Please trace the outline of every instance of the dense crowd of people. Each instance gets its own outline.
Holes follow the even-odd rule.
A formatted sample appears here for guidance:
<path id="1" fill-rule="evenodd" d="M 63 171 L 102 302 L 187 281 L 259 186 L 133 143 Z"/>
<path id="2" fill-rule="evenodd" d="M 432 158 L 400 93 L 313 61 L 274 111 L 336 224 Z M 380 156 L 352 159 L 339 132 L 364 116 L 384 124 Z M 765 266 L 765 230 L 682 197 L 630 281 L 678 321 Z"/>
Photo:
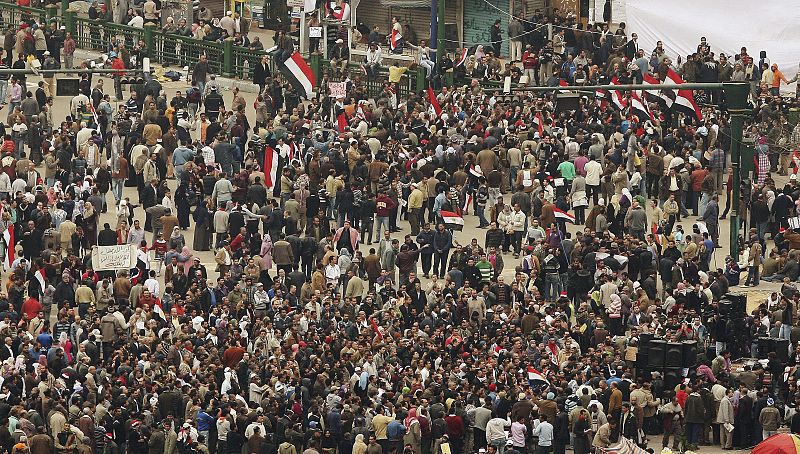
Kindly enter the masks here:
<path id="1" fill-rule="evenodd" d="M 654 118 L 643 120 L 600 99 L 582 97 L 576 111 L 558 111 L 553 93 L 498 95 L 475 82 L 439 90 L 399 95 L 397 67 L 380 95 L 369 100 L 362 78 L 354 76 L 345 98 L 301 100 L 295 87 L 263 73 L 253 115 L 238 89 L 224 96 L 203 55 L 193 67 L 191 87 L 171 95 L 151 83 L 125 93 L 117 84 L 115 106 L 101 81 L 85 75 L 64 119 L 54 119 L 51 85 L 46 79 L 31 93 L 23 76 L 13 75 L 5 86 L 8 115 L 0 148 L 0 220 L 6 265 L 0 299 L 0 452 L 65 453 L 428 454 L 590 452 L 615 445 L 623 437 L 641 446 L 695 449 L 701 445 L 749 448 L 785 427 L 800 433 L 796 315 L 798 301 L 800 188 L 796 180 L 800 126 L 791 126 L 789 105 L 767 86 L 755 86 L 745 135 L 755 143 L 754 174 L 743 186 L 741 199 L 732 201 L 730 113 L 715 104 L 705 105 L 702 120 L 665 107 L 660 96 L 646 99 Z M 592 70 L 603 77 L 664 77 L 673 63 L 666 57 L 634 65 L 627 42 L 591 55 Z M 691 345 L 691 363 L 672 371 L 643 363 L 638 347 L 654 337 Z M 762 279 L 783 285 L 743 317 L 728 317 L 721 303 L 734 285 L 759 286 Z M 734 203 L 743 220 L 740 257 L 722 257 L 719 228 Z M 137 266 L 120 270 L 95 269 L 99 246 L 132 245 Z M 29 54 L 28 35 L 43 31 L 27 23 L 11 29 L 21 62 Z M 786 352 L 771 351 L 760 361 L 735 363 L 740 357 L 761 357 L 763 337 L 790 340 Z M 704 40 L 697 48 L 696 62 L 715 58 Z M 45 63 L 57 55 L 33 41 Z M 458 242 L 476 224 L 482 237 Z M 734 61 L 755 62 L 744 47 Z M 569 61 L 573 54 L 539 44 Z M 757 67 L 771 66 L 763 55 Z"/>

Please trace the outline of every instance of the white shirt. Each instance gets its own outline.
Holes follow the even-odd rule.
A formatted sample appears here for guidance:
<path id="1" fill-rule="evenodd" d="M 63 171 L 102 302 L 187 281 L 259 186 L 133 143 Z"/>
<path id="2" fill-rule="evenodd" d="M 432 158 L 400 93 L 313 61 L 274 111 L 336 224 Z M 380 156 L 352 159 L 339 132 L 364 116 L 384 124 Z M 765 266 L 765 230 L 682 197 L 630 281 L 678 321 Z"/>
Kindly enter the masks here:
<path id="1" fill-rule="evenodd" d="M 595 186 L 600 185 L 600 179 L 602 172 L 602 166 L 598 161 L 591 160 L 587 162 L 584 168 L 586 175 L 585 179 L 587 185 Z"/>
<path id="2" fill-rule="evenodd" d="M 130 26 L 138 28 L 143 28 L 144 23 L 144 19 L 143 16 L 136 15 L 138 16 L 135 16 L 129 21 L 127 25 Z"/>
<path id="3" fill-rule="evenodd" d="M 157 297 L 160 297 L 160 288 L 158 280 L 157 280 L 153 278 L 148 278 L 144 283 L 145 288 L 147 288 L 151 294 L 152 294 Z"/>

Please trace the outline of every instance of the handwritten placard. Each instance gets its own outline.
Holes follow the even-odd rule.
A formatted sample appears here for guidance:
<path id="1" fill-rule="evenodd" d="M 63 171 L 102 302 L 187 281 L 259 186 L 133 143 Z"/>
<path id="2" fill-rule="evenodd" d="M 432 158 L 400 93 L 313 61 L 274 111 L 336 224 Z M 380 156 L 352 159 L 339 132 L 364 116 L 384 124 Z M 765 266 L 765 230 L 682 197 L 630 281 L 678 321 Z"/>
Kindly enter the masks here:
<path id="1" fill-rule="evenodd" d="M 127 269 L 133 268 L 136 264 L 136 249 L 134 245 L 115 245 L 113 246 L 95 246 L 92 250 L 92 266 L 95 271 L 103 271 Z"/>
<path id="2" fill-rule="evenodd" d="M 328 86 L 331 98 L 345 98 L 347 90 L 347 82 L 328 82 Z"/>

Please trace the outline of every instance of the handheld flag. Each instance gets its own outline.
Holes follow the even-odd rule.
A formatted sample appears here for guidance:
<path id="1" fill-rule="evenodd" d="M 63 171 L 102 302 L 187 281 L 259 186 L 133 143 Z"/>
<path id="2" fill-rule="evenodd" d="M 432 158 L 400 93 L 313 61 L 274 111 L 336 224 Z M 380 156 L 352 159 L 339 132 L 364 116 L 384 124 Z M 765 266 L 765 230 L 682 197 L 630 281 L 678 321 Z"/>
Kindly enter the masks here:
<path id="1" fill-rule="evenodd" d="M 462 216 L 457 213 L 453 212 L 445 211 L 441 211 L 441 216 L 444 222 L 446 228 L 452 230 L 461 231 L 464 226 L 464 221 Z"/>
<path id="2" fill-rule="evenodd" d="M 544 375 L 532 366 L 528 366 L 527 370 L 529 383 L 533 387 L 540 387 L 538 388 L 549 386 L 549 382 Z"/>
<path id="3" fill-rule="evenodd" d="M 621 92 L 618 90 L 611 90 L 610 95 L 611 93 L 611 100 L 613 105 L 619 110 L 623 110 L 627 107 L 627 103 Z M 619 85 L 617 77 L 613 77 L 610 85 Z"/>
<path id="4" fill-rule="evenodd" d="M 569 222 L 573 224 L 575 223 L 575 216 L 572 215 L 554 206 L 553 209 L 555 217 L 555 218 Z"/>
<path id="5" fill-rule="evenodd" d="M 442 108 L 441 108 L 433 90 L 431 86 L 428 86 L 427 91 L 428 99 L 431 105 L 433 112 L 437 117 L 441 116 L 442 112 Z"/>
<path id="6" fill-rule="evenodd" d="M 695 101 L 693 91 L 688 89 L 681 89 L 679 90 L 673 90 L 674 94 L 674 104 L 671 106 L 687 115 L 696 117 L 698 120 L 703 121 L 703 116 L 699 107 Z M 669 68 L 665 81 L 667 83 L 679 85 L 684 83 L 681 77 L 673 70 Z"/>
<path id="7" fill-rule="evenodd" d="M 335 19 L 342 21 L 346 21 L 349 19 L 351 12 L 351 8 L 349 2 L 342 2 L 339 6 L 335 2 L 331 2 L 332 14 Z"/>
<path id="8" fill-rule="evenodd" d="M 298 52 L 294 52 L 280 67 L 281 72 L 300 93 L 306 98 L 312 97 L 316 82 L 313 72 L 309 66 Z"/>
<path id="9" fill-rule="evenodd" d="M 35 276 L 35 277 L 39 284 L 41 288 L 42 295 L 44 295 L 47 284 L 45 275 L 45 271 L 42 267 L 36 271 Z"/>
<path id="10" fill-rule="evenodd" d="M 269 189 L 276 187 L 278 176 L 279 159 L 278 152 L 270 146 L 265 147 L 264 163 L 265 183 L 265 187 Z"/>
<path id="11" fill-rule="evenodd" d="M 648 106 L 635 92 L 630 92 L 630 113 L 635 114 L 639 116 L 639 118 L 648 118 L 652 121 L 654 121 L 654 117 Z"/>
<path id="12" fill-rule="evenodd" d="M 468 56 L 469 51 L 468 48 L 463 48 L 461 52 L 461 55 L 459 59 L 455 65 L 455 67 L 458 67 L 464 64 Z"/>

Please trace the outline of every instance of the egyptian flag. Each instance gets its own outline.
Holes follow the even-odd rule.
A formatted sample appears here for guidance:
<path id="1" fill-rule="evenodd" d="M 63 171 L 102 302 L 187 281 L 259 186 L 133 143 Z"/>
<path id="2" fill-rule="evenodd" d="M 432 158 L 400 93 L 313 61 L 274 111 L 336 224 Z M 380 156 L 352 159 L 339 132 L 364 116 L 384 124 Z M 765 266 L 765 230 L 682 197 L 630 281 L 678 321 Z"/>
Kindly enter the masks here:
<path id="1" fill-rule="evenodd" d="M 136 285 L 136 284 L 141 278 L 143 273 L 141 268 L 137 266 L 137 267 L 134 268 L 130 270 L 130 280 L 132 285 Z M 141 262 L 137 261 L 137 265 Z"/>
<path id="2" fill-rule="evenodd" d="M 278 152 L 270 146 L 266 146 L 265 149 L 264 161 L 265 187 L 269 189 L 274 188 L 278 182 L 278 169 L 280 165 L 280 160 Z"/>
<path id="3" fill-rule="evenodd" d="M 559 80 L 559 86 L 564 87 L 569 87 L 569 84 L 565 79 L 561 78 Z M 567 90 L 558 90 L 562 93 L 565 93 L 569 91 Z"/>
<path id="4" fill-rule="evenodd" d="M 528 366 L 527 370 L 529 383 L 532 387 L 536 387 L 540 388 L 544 387 L 549 386 L 549 382 L 545 376 L 535 368 L 532 366 Z"/>
<path id="5" fill-rule="evenodd" d="M 332 14 L 335 19 L 342 21 L 346 21 L 349 19 L 351 12 L 351 8 L 348 2 L 345 1 L 338 5 L 334 2 L 331 2 L 330 5 L 332 10 Z"/>
<path id="6" fill-rule="evenodd" d="M 464 64 L 468 56 L 469 51 L 468 48 L 463 48 L 461 52 L 461 55 L 459 59 L 455 65 L 455 67 L 458 67 Z"/>
<path id="7" fill-rule="evenodd" d="M 41 288 L 42 295 L 44 295 L 47 284 L 44 268 L 41 268 L 36 271 L 34 277 L 35 275 L 36 280 L 38 281 Z"/>
<path id="8" fill-rule="evenodd" d="M 7 228 L 3 233 L 3 237 L 6 247 L 6 252 L 4 261 L 4 265 L 6 270 L 10 270 L 12 265 L 15 260 L 15 242 L 14 225 L 10 223 Z M 2 213 L 1 209 L 0 213 Z"/>
<path id="9" fill-rule="evenodd" d="M 337 129 L 338 129 L 340 133 L 344 132 L 345 130 L 349 125 L 349 123 L 347 115 L 345 110 L 342 110 L 340 114 L 337 117 Z"/>
<path id="10" fill-rule="evenodd" d="M 439 103 L 431 86 L 428 86 L 427 91 L 428 98 L 431 105 L 431 109 L 437 118 L 441 116 L 442 112 L 442 109 Z"/>
<path id="11" fill-rule="evenodd" d="M 556 219 L 562 220 L 574 224 L 575 222 L 575 217 L 572 215 L 554 206 L 553 209 L 554 214 Z"/>
<path id="12" fill-rule="evenodd" d="M 383 335 L 380 330 L 374 318 L 370 317 L 370 321 L 372 328 L 376 334 L 380 339 L 383 339 Z"/>
<path id="13" fill-rule="evenodd" d="M 448 211 L 441 211 L 440 213 L 446 228 L 452 230 L 461 231 L 464 226 L 464 221 L 462 216 L 457 213 Z"/>
<path id="14" fill-rule="evenodd" d="M 651 232 L 653 235 L 655 242 L 659 245 L 661 245 L 661 235 L 659 234 L 659 230 L 658 225 L 654 223 L 651 228 Z"/>
<path id="15" fill-rule="evenodd" d="M 640 119 L 644 118 L 648 118 L 652 121 L 656 120 L 655 119 L 647 104 L 635 92 L 631 92 L 630 95 L 630 106 L 629 104 L 630 113 L 637 115 Z"/>
<path id="16" fill-rule="evenodd" d="M 470 193 L 466 195 L 464 203 L 462 207 L 462 212 L 463 214 L 467 214 L 468 210 L 468 208 L 472 205 L 473 197 Z"/>
<path id="17" fill-rule="evenodd" d="M 627 105 L 626 99 L 623 97 L 622 93 L 618 90 L 611 90 L 610 92 L 612 104 L 619 110 L 624 110 Z M 617 77 L 614 77 L 611 82 L 611 85 L 619 85 Z"/>
<path id="18" fill-rule="evenodd" d="M 294 52 L 284 63 L 280 68 L 281 72 L 300 93 L 304 98 L 310 98 L 315 87 L 316 81 L 313 72 L 309 66 L 298 52 Z"/>
<path id="19" fill-rule="evenodd" d="M 393 29 L 390 38 L 390 47 L 393 52 L 399 45 L 401 39 L 403 38 L 400 32 L 400 31 Z"/>
<path id="20" fill-rule="evenodd" d="M 543 124 L 543 120 L 540 112 L 537 112 L 534 117 L 532 123 L 537 126 L 538 133 L 541 139 L 544 131 Z"/>
<path id="21" fill-rule="evenodd" d="M 699 107 L 695 101 L 693 91 L 688 89 L 681 89 L 679 90 L 672 90 L 675 94 L 673 108 L 680 111 L 689 116 L 693 116 L 697 118 L 697 120 L 702 121 L 703 117 Z M 684 83 L 681 77 L 673 70 L 669 69 L 664 83 L 680 85 Z"/>
<path id="22" fill-rule="evenodd" d="M 551 361 L 555 366 L 559 365 L 558 359 L 558 355 L 560 350 L 557 344 L 552 340 L 551 339 L 548 343 L 547 348 L 550 353 L 550 357 Z"/>
<path id="23" fill-rule="evenodd" d="M 479 166 L 477 168 L 475 165 L 471 165 L 469 169 L 469 173 L 476 178 L 479 178 L 484 175 L 482 171 Z"/>
<path id="24" fill-rule="evenodd" d="M 608 95 L 606 91 L 599 89 L 595 91 L 595 102 L 601 109 L 605 110 L 608 106 L 609 102 L 608 101 Z"/>
<path id="25" fill-rule="evenodd" d="M 644 95 L 646 99 L 653 102 L 657 102 L 667 108 L 667 100 L 668 98 L 671 104 L 672 99 L 668 97 L 665 98 L 659 90 L 644 90 Z M 660 81 L 655 77 L 649 74 L 644 74 L 642 85 L 659 85 Z"/>

